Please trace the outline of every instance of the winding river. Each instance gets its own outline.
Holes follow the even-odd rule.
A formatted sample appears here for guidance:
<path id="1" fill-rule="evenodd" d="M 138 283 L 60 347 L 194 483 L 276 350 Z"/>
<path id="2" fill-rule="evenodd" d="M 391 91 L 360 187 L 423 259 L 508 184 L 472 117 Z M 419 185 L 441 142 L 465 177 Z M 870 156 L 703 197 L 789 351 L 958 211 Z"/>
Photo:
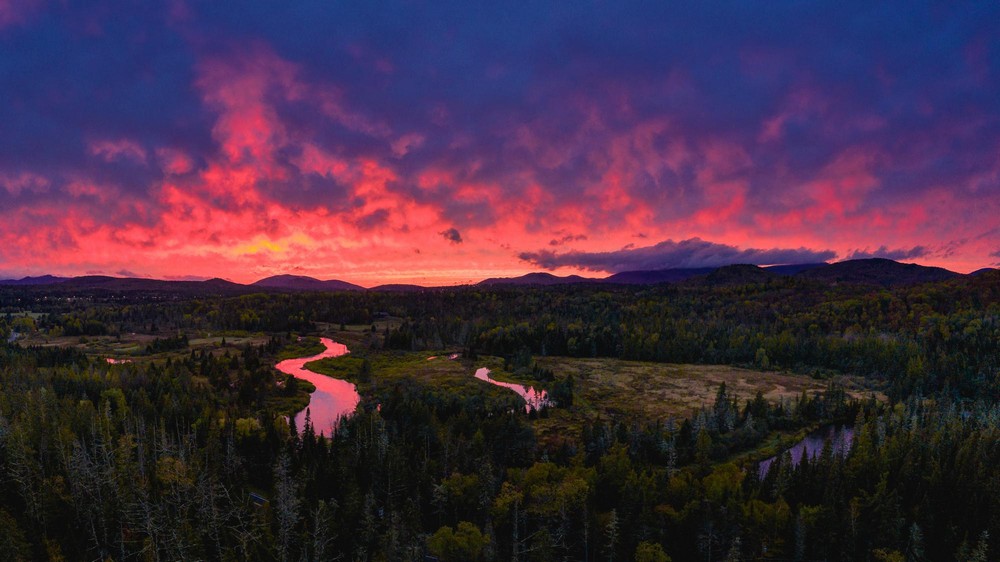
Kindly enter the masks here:
<path id="1" fill-rule="evenodd" d="M 545 390 L 536 390 L 532 387 L 528 387 L 521 385 L 494 380 L 489 375 L 491 371 L 487 368 L 483 367 L 476 370 L 475 374 L 475 378 L 482 380 L 491 384 L 513 390 L 526 401 L 525 410 L 530 413 L 531 409 L 539 410 L 542 406 L 546 406 L 549 402 L 547 394 Z"/>
<path id="2" fill-rule="evenodd" d="M 360 397 L 354 384 L 305 369 L 305 363 L 325 358 L 342 356 L 350 352 L 346 346 L 326 338 L 321 338 L 321 342 L 326 347 L 325 351 L 317 355 L 303 358 L 288 359 L 277 363 L 276 368 L 283 373 L 306 380 L 315 385 L 316 389 L 310 396 L 308 408 L 316 433 L 329 435 L 339 419 L 353 412 L 360 401 Z M 295 415 L 296 427 L 301 431 L 305 424 L 306 409 Z"/>

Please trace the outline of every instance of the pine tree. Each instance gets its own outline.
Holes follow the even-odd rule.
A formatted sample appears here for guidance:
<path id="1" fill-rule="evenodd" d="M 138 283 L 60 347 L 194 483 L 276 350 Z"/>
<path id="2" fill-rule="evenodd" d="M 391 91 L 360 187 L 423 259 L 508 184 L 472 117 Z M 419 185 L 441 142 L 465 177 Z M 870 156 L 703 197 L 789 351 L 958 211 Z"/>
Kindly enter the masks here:
<path id="1" fill-rule="evenodd" d="M 972 550 L 969 556 L 969 562 L 986 562 L 990 559 L 988 558 L 989 550 L 988 544 L 989 534 L 985 529 L 981 534 L 975 546 Z"/>
<path id="2" fill-rule="evenodd" d="M 907 562 L 920 562 L 924 560 L 923 532 L 915 522 L 910 526 L 909 538 L 905 555 Z"/>

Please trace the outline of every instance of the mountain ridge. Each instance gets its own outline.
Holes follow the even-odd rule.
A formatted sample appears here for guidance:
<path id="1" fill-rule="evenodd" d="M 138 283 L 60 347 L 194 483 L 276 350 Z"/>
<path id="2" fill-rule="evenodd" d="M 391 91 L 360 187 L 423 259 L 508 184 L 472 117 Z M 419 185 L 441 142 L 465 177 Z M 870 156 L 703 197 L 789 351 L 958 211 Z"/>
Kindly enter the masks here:
<path id="1" fill-rule="evenodd" d="M 61 277 L 46 274 L 39 276 L 28 276 L 18 279 L 0 279 L 0 285 L 17 286 L 24 286 L 45 285 L 63 282 L 73 278 Z"/>
<path id="2" fill-rule="evenodd" d="M 942 281 L 959 277 L 964 275 L 939 267 L 925 266 L 913 263 L 904 263 L 884 258 L 866 258 L 868 259 L 847 260 L 800 272 L 796 276 L 833 283 L 845 283 L 890 286 Z"/>
<path id="3" fill-rule="evenodd" d="M 245 286 L 278 289 L 282 289 L 302 291 L 349 291 L 366 290 L 362 286 L 336 279 L 322 280 L 307 276 L 284 274 L 280 274 L 261 279 Z"/>
<path id="4" fill-rule="evenodd" d="M 592 278 L 587 278 L 577 275 L 571 275 L 562 277 L 546 272 L 533 272 L 521 276 L 513 277 L 505 277 L 487 278 L 475 284 L 477 286 L 487 286 L 508 285 L 523 286 L 538 285 L 545 286 L 567 284 L 587 283 L 602 282 L 602 279 Z"/>
<path id="5" fill-rule="evenodd" d="M 624 271 L 601 278 L 584 277 L 579 275 L 558 276 L 548 272 L 533 272 L 521 276 L 488 278 L 470 285 L 474 287 L 507 286 L 549 286 L 575 284 L 651 285 L 665 283 L 743 284 L 765 282 L 771 279 L 790 276 L 834 284 L 842 283 L 889 286 L 930 282 L 985 275 L 998 270 L 987 267 L 964 275 L 943 268 L 902 262 L 881 258 L 868 258 L 830 263 L 804 263 L 761 267 L 749 264 L 733 264 L 717 267 Z M 134 277 L 116 277 L 104 275 L 91 275 L 64 277 L 46 274 L 15 279 L 0 279 L 0 286 L 45 290 L 109 290 L 113 291 L 196 292 L 208 289 L 221 292 L 246 293 L 257 291 L 341 291 L 412 292 L 440 288 L 409 284 L 381 284 L 368 288 L 338 279 L 322 280 L 303 275 L 279 274 L 244 284 L 217 278 L 198 281 L 190 280 L 168 280 Z"/>

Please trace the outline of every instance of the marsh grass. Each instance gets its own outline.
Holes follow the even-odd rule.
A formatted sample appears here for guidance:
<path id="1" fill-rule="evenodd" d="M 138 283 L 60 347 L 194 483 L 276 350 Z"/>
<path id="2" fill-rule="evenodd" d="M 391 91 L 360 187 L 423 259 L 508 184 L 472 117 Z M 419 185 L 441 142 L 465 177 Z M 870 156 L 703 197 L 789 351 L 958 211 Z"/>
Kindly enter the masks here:
<path id="1" fill-rule="evenodd" d="M 142 363 L 156 360 L 179 359 L 188 355 L 193 350 L 206 351 L 220 357 L 228 350 L 235 352 L 247 344 L 257 346 L 265 344 L 269 341 L 269 337 L 262 333 L 251 334 L 244 332 L 231 333 L 223 332 L 189 335 L 188 348 L 150 354 L 146 354 L 146 348 L 158 338 L 165 337 L 164 334 L 154 335 L 133 333 L 116 336 L 71 336 L 49 337 L 39 334 L 34 334 L 19 340 L 20 345 L 30 346 L 74 348 L 102 361 L 104 358 L 129 359 L 137 363 Z M 316 344 L 321 351 L 322 346 L 316 338 Z"/>
<path id="2" fill-rule="evenodd" d="M 295 395 L 291 396 L 285 395 L 280 393 L 271 395 L 266 398 L 265 405 L 267 409 L 283 415 L 293 416 L 304 409 L 309 405 L 310 397 L 311 393 L 315 391 L 315 386 L 308 381 L 302 379 L 298 379 L 298 390 Z"/>
<path id="3" fill-rule="evenodd" d="M 574 382 L 574 406 L 567 410 L 557 409 L 536 422 L 536 428 L 543 440 L 579 434 L 586 422 L 598 418 L 607 420 L 618 419 L 650 422 L 672 418 L 679 420 L 690 417 L 699 407 L 712 405 L 720 385 L 724 382 L 730 395 L 736 395 L 741 406 L 760 392 L 768 401 L 775 402 L 785 399 L 795 400 L 804 392 L 810 395 L 825 390 L 830 381 L 814 379 L 804 375 L 745 369 L 722 365 L 668 364 L 600 358 L 537 357 L 536 361 L 540 367 L 553 371 L 558 381 L 572 374 Z M 842 377 L 839 381 L 858 396 L 865 395 L 856 379 Z"/>
<path id="4" fill-rule="evenodd" d="M 304 366 L 309 370 L 355 383 L 362 398 L 378 400 L 381 393 L 389 392 L 395 384 L 403 382 L 419 384 L 439 397 L 466 400 L 479 400 L 516 409 L 523 408 L 523 400 L 513 392 L 476 379 L 474 375 L 476 369 L 484 366 L 499 370 L 494 372 L 501 376 L 510 376 L 500 372 L 504 360 L 494 357 L 482 357 L 474 361 L 459 359 L 447 359 L 455 350 L 443 350 L 434 352 L 362 351 L 354 352 L 352 347 L 352 353 L 341 357 L 327 358 L 308 363 Z M 362 372 L 365 359 L 369 362 L 370 376 L 364 376 Z"/>
<path id="5" fill-rule="evenodd" d="M 300 340 L 291 342 L 283 347 L 277 356 L 278 361 L 290 359 L 307 357 L 317 355 L 323 352 L 326 348 L 321 342 L 319 337 L 309 336 L 304 336 Z"/>

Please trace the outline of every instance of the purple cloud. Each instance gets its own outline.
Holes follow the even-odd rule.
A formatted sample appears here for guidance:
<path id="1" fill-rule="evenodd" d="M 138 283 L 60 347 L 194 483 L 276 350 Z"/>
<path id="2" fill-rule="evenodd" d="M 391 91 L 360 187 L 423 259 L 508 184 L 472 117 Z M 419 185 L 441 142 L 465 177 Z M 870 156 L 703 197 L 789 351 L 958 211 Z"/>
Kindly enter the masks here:
<path id="1" fill-rule="evenodd" d="M 637 270 L 656 270 L 672 268 L 688 268 L 713 267 L 743 263 L 769 265 L 824 262 L 837 256 L 832 250 L 814 250 L 805 248 L 791 249 L 776 248 L 770 249 L 741 249 L 735 246 L 716 243 L 696 238 L 679 241 L 667 240 L 651 246 L 604 252 L 587 252 L 573 251 L 560 254 L 547 250 L 519 253 L 519 259 L 547 269 L 555 269 L 561 267 L 573 267 L 594 271 L 602 271 L 612 273 Z"/>
<path id="2" fill-rule="evenodd" d="M 930 250 L 925 246 L 920 245 L 907 249 L 903 248 L 891 249 L 884 245 L 872 251 L 868 248 L 851 250 L 845 259 L 851 260 L 858 259 L 881 258 L 896 260 L 904 260 L 924 257 L 930 254 Z"/>
<path id="3" fill-rule="evenodd" d="M 463 241 L 462 237 L 460 233 L 457 229 L 453 227 L 438 233 L 454 244 L 461 244 Z"/>
<path id="4" fill-rule="evenodd" d="M 581 234 L 574 235 L 570 234 L 567 234 L 557 238 L 552 239 L 549 243 L 550 246 L 560 246 L 570 242 L 583 241 L 587 240 L 589 238 L 585 235 Z"/>

